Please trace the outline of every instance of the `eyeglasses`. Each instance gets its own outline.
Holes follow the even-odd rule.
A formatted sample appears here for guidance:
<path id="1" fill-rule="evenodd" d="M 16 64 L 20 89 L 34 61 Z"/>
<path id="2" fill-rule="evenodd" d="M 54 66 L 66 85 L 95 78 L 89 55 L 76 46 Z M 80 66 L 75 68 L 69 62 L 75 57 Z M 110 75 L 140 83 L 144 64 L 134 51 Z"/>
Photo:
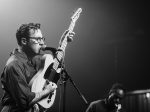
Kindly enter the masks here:
<path id="1" fill-rule="evenodd" d="M 30 39 L 34 39 L 38 42 L 45 41 L 45 38 L 44 37 L 40 38 L 42 37 L 30 37 Z"/>

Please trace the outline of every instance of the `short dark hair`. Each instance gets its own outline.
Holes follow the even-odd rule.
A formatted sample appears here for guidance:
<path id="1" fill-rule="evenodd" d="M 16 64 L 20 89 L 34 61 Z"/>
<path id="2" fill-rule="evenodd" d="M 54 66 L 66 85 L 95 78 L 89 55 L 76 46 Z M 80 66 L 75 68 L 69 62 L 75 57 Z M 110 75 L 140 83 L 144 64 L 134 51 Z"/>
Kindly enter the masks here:
<path id="1" fill-rule="evenodd" d="M 21 39 L 24 38 L 28 39 L 30 35 L 30 30 L 33 29 L 34 31 L 38 29 L 40 29 L 40 24 L 38 23 L 30 23 L 26 24 L 22 24 L 19 28 L 16 33 L 16 37 L 18 45 L 21 45 Z"/>
<path id="2" fill-rule="evenodd" d="M 109 92 L 109 96 L 111 93 L 119 94 L 119 96 L 124 97 L 125 89 L 124 89 L 122 84 L 118 83 L 114 83 L 116 84 L 113 84 Z M 118 93 L 118 90 L 123 90 L 123 93 Z"/>
<path id="3" fill-rule="evenodd" d="M 113 84 L 110 90 L 113 90 L 120 89 L 124 90 L 123 85 L 119 83 L 114 83 L 116 84 Z"/>

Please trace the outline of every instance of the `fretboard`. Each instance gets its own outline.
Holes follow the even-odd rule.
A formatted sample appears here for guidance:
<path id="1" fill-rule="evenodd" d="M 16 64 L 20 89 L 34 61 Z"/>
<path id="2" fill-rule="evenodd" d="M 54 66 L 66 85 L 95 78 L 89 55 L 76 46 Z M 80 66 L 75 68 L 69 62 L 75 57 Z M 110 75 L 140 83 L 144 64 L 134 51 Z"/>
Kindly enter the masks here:
<path id="1" fill-rule="evenodd" d="M 69 33 L 73 31 L 75 24 L 75 22 L 71 21 L 70 25 L 68 29 L 68 32 L 65 36 L 58 48 L 60 51 L 57 51 L 57 56 L 56 54 L 57 59 L 54 59 L 54 63 L 53 67 L 56 71 L 59 65 L 59 62 L 63 59 L 65 54 L 65 50 L 67 46 L 68 42 L 67 43 L 67 38 L 69 35 Z"/>

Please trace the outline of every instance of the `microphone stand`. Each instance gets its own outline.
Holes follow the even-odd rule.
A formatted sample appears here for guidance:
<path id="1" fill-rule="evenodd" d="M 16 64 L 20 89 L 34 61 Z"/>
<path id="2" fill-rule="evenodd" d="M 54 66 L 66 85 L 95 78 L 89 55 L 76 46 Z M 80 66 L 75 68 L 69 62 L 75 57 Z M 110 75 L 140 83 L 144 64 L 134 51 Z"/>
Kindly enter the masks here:
<path id="1" fill-rule="evenodd" d="M 62 68 L 63 70 L 61 74 L 62 78 L 61 76 L 62 80 L 63 78 L 62 83 L 59 84 L 64 84 L 63 91 L 63 96 L 62 94 L 63 98 L 62 97 L 63 101 L 63 112 L 65 112 L 65 108 L 66 100 L 65 101 L 66 97 L 66 84 L 68 79 L 74 87 L 78 93 L 79 95 L 85 103 L 87 106 L 88 104 L 88 103 L 84 96 L 83 95 L 77 87 L 75 83 L 71 77 L 68 73 L 64 66 L 64 59 L 62 62 Z M 44 48 L 40 48 L 44 51 L 48 50 L 51 51 L 54 56 L 55 56 L 56 52 L 60 49 L 56 50 L 58 49 L 51 47 L 42 47 Z M 60 112 L 60 108 L 59 106 L 59 110 Z M 64 76 L 62 75 L 65 74 Z"/>
<path id="2" fill-rule="evenodd" d="M 63 89 L 63 93 L 62 97 L 63 95 L 62 101 L 63 99 L 63 110 L 62 108 L 63 112 L 67 111 L 65 109 L 65 108 L 66 104 L 65 106 L 66 102 L 66 86 L 67 80 L 69 80 L 79 95 L 85 103 L 87 106 L 88 104 L 88 102 L 85 98 L 81 92 L 78 88 L 73 80 L 69 74 L 68 76 L 68 71 L 67 73 L 66 69 L 63 70 L 64 75 L 62 75 L 62 80 L 64 78 L 63 82 L 64 86 Z"/>

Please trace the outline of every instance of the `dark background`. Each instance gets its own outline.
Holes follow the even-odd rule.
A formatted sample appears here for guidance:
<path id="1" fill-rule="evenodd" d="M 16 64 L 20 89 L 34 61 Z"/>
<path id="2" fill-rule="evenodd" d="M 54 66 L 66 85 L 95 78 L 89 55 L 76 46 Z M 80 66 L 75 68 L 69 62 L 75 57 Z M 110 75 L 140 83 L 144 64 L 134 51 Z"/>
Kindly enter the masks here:
<path id="1" fill-rule="evenodd" d="M 65 60 L 65 64 L 69 74 L 73 79 L 76 85 L 85 97 L 89 102 L 106 97 L 107 94 L 112 84 L 116 82 L 122 83 L 127 91 L 149 89 L 149 58 L 149 33 L 150 29 L 149 25 L 149 3 L 144 1 L 138 0 L 134 1 L 130 0 L 0 0 L 0 63 L 0 71 L 2 72 L 3 68 L 8 57 L 10 52 L 17 46 L 15 35 L 17 29 L 20 25 L 24 23 L 35 22 L 41 23 L 41 29 L 46 39 L 47 46 L 51 46 L 57 48 L 59 40 L 62 34 L 68 27 L 70 23 L 70 18 L 72 14 L 77 8 L 81 7 L 83 10 L 76 24 L 74 31 L 76 34 L 74 37 L 74 41 L 67 46 Z M 85 111 L 86 105 L 70 82 L 68 82 L 66 89 L 66 112 L 79 111 L 77 112 Z M 58 89 L 57 96 L 53 107 L 51 108 L 54 112 L 59 110 L 59 105 L 60 89 Z M 0 89 L 0 97 L 2 97 L 2 89 Z"/>

